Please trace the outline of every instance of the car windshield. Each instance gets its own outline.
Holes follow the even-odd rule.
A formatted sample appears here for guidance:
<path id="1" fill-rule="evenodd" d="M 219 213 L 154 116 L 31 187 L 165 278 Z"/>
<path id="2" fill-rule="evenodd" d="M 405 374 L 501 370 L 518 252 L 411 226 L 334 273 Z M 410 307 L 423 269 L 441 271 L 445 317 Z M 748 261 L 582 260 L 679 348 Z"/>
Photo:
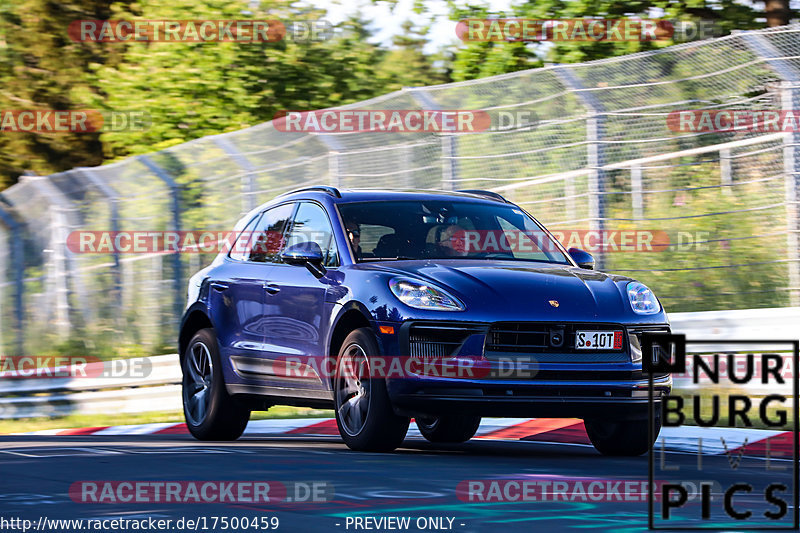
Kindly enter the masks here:
<path id="1" fill-rule="evenodd" d="M 524 212 L 514 205 L 440 199 L 435 200 L 363 201 L 337 204 L 357 262 L 399 259 L 498 259 L 570 264 L 562 250 L 542 227 Z"/>

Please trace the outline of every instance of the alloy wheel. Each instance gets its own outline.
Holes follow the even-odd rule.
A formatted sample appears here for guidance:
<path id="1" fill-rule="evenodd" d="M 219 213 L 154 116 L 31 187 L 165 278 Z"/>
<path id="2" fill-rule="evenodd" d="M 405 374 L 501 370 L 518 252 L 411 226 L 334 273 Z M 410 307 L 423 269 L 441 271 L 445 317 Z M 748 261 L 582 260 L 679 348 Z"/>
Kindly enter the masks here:
<path id="1" fill-rule="evenodd" d="M 198 426 L 204 421 L 208 410 L 211 397 L 211 391 L 213 372 L 213 365 L 210 351 L 204 342 L 197 342 L 192 346 L 185 363 L 183 394 L 187 417 L 192 425 Z"/>
<path id="2" fill-rule="evenodd" d="M 366 422 L 370 405 L 370 383 L 369 360 L 363 348 L 357 344 L 351 344 L 340 358 L 337 368 L 336 381 L 336 407 L 341 425 L 347 434 L 353 436 L 358 435 L 362 430 Z"/>

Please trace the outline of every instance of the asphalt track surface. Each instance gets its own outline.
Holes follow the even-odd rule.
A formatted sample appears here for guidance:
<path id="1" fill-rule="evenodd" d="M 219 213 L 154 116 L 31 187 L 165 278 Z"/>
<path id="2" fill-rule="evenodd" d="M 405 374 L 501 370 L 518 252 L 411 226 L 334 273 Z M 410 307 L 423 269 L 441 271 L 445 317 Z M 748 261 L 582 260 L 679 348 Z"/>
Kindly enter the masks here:
<path id="1" fill-rule="evenodd" d="M 411 517 L 409 531 L 559 531 L 567 529 L 590 531 L 646 531 L 648 509 L 647 502 L 593 501 L 470 502 L 457 498 L 456 487 L 464 480 L 563 478 L 627 480 L 647 481 L 648 457 L 618 458 L 601 456 L 590 446 L 514 441 L 474 440 L 461 445 L 434 445 L 421 440 L 406 440 L 403 447 L 390 454 L 353 453 L 337 437 L 250 436 L 231 443 L 201 443 L 186 435 L 96 436 L 0 436 L 0 517 L 31 519 L 35 525 L 40 519 L 115 518 L 195 519 L 199 517 L 278 517 L 278 531 L 299 532 L 387 531 L 391 529 L 356 529 L 348 518 Z M 324 481 L 334 487 L 335 494 L 330 501 L 310 503 L 287 502 L 250 504 L 162 503 L 78 503 L 69 498 L 69 488 L 74 482 L 84 480 L 148 481 L 261 480 L 288 482 Z M 783 471 L 767 470 L 763 458 L 744 457 L 734 470 L 729 455 L 704 456 L 701 472 L 697 472 L 697 455 L 667 452 L 663 457 L 666 465 L 680 471 L 659 472 L 661 457 L 656 457 L 657 479 L 716 480 L 721 486 L 745 479 L 758 486 L 752 494 L 736 496 L 737 506 L 753 508 L 754 515 L 776 507 L 764 503 L 760 491 L 769 480 L 789 482 L 788 515 L 777 525 L 792 526 L 791 461 L 772 461 L 771 468 L 786 467 Z M 722 513 L 721 497 L 712 500 L 712 520 L 683 524 L 728 526 L 732 530 L 749 530 L 751 522 L 734 522 Z M 417 528 L 417 517 L 452 517 L 452 525 L 443 519 L 444 529 Z M 698 503 L 686 506 L 684 517 L 700 517 Z M 224 531 L 207 523 L 206 531 Z M 226 531 L 256 531 L 239 528 Z"/>

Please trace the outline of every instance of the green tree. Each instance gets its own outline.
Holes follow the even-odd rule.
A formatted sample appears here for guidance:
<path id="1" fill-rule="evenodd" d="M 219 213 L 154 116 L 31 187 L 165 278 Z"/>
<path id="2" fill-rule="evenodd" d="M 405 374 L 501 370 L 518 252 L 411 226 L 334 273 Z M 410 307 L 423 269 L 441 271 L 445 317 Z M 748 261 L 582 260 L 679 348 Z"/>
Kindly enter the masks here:
<path id="1" fill-rule="evenodd" d="M 403 88 L 443 83 L 449 81 L 447 74 L 442 69 L 435 66 L 435 62 L 442 62 L 443 58 L 437 54 L 431 55 L 425 53 L 424 48 L 428 41 L 427 36 L 430 30 L 430 26 L 418 27 L 410 20 L 405 20 L 401 25 L 401 32 L 393 37 L 393 47 L 386 53 L 382 62 L 379 66 L 379 73 L 382 78 L 382 85 L 386 93 Z"/>
<path id="2" fill-rule="evenodd" d="M 81 19 L 96 19 L 109 18 L 111 0 L 68 0 L 57 2 L 46 0 L 26 0 L 0 4 L 0 110 L 69 110 L 86 108 L 87 95 L 101 95 L 102 91 L 90 83 L 86 75 L 88 64 L 107 62 L 114 51 L 93 43 L 77 43 L 69 39 L 67 31 L 70 22 Z M 102 147 L 98 133 L 71 133 L 45 134 L 0 132 L 0 187 L 9 184 L 25 170 L 43 174 L 81 165 L 94 165 L 102 163 Z"/>
<path id="3" fill-rule="evenodd" d="M 713 22 L 715 36 L 728 34 L 735 29 L 752 29 L 764 26 L 759 20 L 764 15 L 752 4 L 737 0 L 706 1 L 702 0 L 641 0 L 633 2 L 620 2 L 613 0 L 529 0 L 513 5 L 510 13 L 491 13 L 499 18 L 560 19 L 591 18 L 618 19 L 633 18 L 650 19 L 657 18 L 688 23 Z M 609 42 L 488 42 L 466 43 L 458 48 L 453 64 L 453 78 L 457 80 L 472 79 L 541 66 L 544 61 L 560 63 L 574 63 L 628 54 L 673 45 L 680 41 L 680 32 L 676 32 L 673 39 L 653 41 Z M 455 20 L 470 18 L 487 18 L 490 14 L 485 4 L 461 4 L 450 0 L 450 19 Z"/>
<path id="4" fill-rule="evenodd" d="M 203 0 L 189 4 L 151 0 L 140 2 L 101 0 L 80 1 L 20 0 L 16 5 L 0 5 L 0 109 L 98 109 L 109 112 L 144 111 L 149 115 L 149 127 L 136 130 L 50 135 L 11 133 L 0 134 L 0 186 L 11 184 L 25 169 L 44 174 L 80 166 L 92 166 L 127 156 L 155 151 L 203 136 L 246 128 L 273 119 L 278 112 L 289 109 L 309 110 L 341 105 L 377 96 L 406 85 L 424 85 L 448 81 L 433 64 L 438 59 L 423 52 L 427 28 L 417 29 L 409 25 L 390 48 L 371 43 L 372 29 L 358 13 L 338 25 L 328 40 L 287 39 L 270 43 L 176 43 L 172 42 L 74 43 L 66 34 L 69 23 L 79 19 L 144 20 L 195 19 L 276 19 L 287 23 L 325 19 L 327 12 L 298 1 L 265 0 L 257 5 L 245 0 Z"/>

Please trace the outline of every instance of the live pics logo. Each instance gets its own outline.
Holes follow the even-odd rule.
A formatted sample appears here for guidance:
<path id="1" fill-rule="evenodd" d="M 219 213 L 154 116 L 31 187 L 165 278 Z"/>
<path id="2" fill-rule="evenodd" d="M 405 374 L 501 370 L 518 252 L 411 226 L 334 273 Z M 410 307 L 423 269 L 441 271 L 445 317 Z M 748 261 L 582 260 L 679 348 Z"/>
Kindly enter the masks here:
<path id="1" fill-rule="evenodd" d="M 649 487 L 658 487 L 648 491 L 648 520 L 650 529 L 689 530 L 753 530 L 796 529 L 800 526 L 798 472 L 798 341 L 756 340 L 691 340 L 688 344 L 694 348 L 688 352 L 685 335 L 645 334 L 642 338 L 643 369 L 649 376 L 649 414 L 651 438 L 657 429 L 656 416 L 665 430 L 649 451 Z M 681 425 L 681 439 L 690 453 L 666 453 L 663 445 L 664 432 Z M 666 396 L 654 390 L 654 376 L 672 374 L 676 387 Z M 686 484 L 690 477 L 699 482 Z"/>

